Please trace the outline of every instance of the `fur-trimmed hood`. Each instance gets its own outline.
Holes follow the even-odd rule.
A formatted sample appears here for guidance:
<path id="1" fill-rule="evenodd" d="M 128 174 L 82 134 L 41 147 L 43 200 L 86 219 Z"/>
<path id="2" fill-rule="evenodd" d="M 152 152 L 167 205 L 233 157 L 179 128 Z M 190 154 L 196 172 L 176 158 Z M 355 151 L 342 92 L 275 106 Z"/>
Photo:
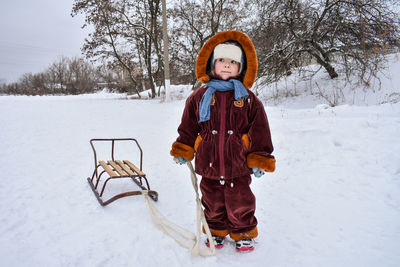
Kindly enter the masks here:
<path id="1" fill-rule="evenodd" d="M 220 32 L 209 39 L 204 45 L 201 49 L 197 58 L 196 65 L 196 76 L 198 80 L 202 83 L 206 83 L 210 80 L 209 71 L 211 60 L 211 56 L 215 47 L 219 44 L 223 43 L 230 40 L 234 40 L 238 42 L 241 46 L 245 54 L 245 60 L 242 71 L 241 76 L 242 81 L 244 86 L 249 89 L 251 88 L 257 76 L 258 64 L 256 52 L 253 44 L 249 37 L 245 34 L 239 31 L 230 30 L 228 31 Z"/>

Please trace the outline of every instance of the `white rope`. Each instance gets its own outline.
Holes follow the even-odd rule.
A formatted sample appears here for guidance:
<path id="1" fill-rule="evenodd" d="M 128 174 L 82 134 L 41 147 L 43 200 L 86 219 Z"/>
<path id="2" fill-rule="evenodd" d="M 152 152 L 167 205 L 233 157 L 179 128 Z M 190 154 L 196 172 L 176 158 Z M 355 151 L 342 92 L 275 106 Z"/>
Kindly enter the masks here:
<path id="1" fill-rule="evenodd" d="M 206 221 L 199 196 L 198 190 L 197 177 L 195 173 L 194 169 L 190 161 L 186 162 L 190 170 L 192 183 L 196 196 L 196 206 L 197 210 L 196 215 L 197 219 L 196 224 L 197 235 L 173 223 L 164 217 L 150 200 L 148 196 L 148 191 L 144 190 L 142 193 L 149 208 L 153 223 L 157 225 L 163 232 L 171 237 L 178 243 L 183 247 L 191 250 L 191 254 L 194 256 L 200 255 L 201 256 L 211 256 L 215 255 L 215 247 L 210 230 Z M 207 249 L 204 245 L 200 245 L 201 227 L 201 222 L 205 230 L 208 238 L 210 242 L 210 247 Z"/>

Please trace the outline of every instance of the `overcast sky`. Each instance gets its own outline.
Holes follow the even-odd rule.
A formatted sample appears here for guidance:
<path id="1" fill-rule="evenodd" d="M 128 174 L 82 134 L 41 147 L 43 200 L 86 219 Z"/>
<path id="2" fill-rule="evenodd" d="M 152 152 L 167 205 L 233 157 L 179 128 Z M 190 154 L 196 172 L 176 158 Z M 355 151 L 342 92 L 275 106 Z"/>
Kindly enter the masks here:
<path id="1" fill-rule="evenodd" d="M 72 18 L 70 15 L 74 0 L 0 0 L 0 79 L 6 79 L 7 83 L 17 81 L 23 74 L 28 72 L 35 73 L 43 71 L 54 61 L 61 56 L 81 56 L 80 49 L 89 31 L 80 29 L 84 22 L 84 17 L 82 16 Z"/>

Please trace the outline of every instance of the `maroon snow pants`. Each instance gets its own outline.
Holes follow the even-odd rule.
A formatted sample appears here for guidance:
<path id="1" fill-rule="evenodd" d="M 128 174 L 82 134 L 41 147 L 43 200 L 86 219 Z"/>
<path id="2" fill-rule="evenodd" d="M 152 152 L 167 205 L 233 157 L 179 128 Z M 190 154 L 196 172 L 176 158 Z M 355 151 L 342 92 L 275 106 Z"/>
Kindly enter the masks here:
<path id="1" fill-rule="evenodd" d="M 223 236 L 230 234 L 233 239 L 238 240 L 257 237 L 257 220 L 254 215 L 255 211 L 255 197 L 250 188 L 251 179 L 250 175 L 238 177 L 233 179 L 234 186 L 231 188 L 231 180 L 225 181 L 225 185 L 221 185 L 219 180 L 203 177 L 200 184 L 200 188 L 202 193 L 202 203 L 204 207 L 205 216 L 210 229 L 214 235 Z"/>

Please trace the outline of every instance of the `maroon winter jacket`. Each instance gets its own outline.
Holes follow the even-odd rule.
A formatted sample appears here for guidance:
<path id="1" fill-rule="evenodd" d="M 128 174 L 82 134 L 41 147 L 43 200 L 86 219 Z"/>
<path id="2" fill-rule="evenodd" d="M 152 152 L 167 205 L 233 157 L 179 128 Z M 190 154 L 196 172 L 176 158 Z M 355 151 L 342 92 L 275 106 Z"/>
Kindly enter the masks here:
<path id="1" fill-rule="evenodd" d="M 248 89 L 249 96 L 246 100 L 236 101 L 234 97 L 234 91 L 221 92 L 217 91 L 213 96 L 211 103 L 210 120 L 199 123 L 199 103 L 207 87 L 202 86 L 190 95 L 186 102 L 181 123 L 178 129 L 179 136 L 172 146 L 171 155 L 177 157 L 182 157 L 190 161 L 195 157 L 195 171 L 200 175 L 214 179 L 229 179 L 253 173 L 251 168 L 255 167 L 270 172 L 275 171 L 275 158 L 271 155 L 273 149 L 267 117 L 263 106 L 259 99 Z M 215 46 L 228 40 L 236 40 L 241 44 L 246 56 L 246 61 L 240 79 L 246 88 L 250 88 L 254 82 L 257 70 L 257 60 L 254 47 L 249 38 L 243 38 L 243 34 L 235 31 L 227 31 L 216 39 L 211 39 L 204 45 L 199 54 L 196 64 L 196 77 L 205 84 L 210 79 L 208 72 L 211 53 Z"/>

